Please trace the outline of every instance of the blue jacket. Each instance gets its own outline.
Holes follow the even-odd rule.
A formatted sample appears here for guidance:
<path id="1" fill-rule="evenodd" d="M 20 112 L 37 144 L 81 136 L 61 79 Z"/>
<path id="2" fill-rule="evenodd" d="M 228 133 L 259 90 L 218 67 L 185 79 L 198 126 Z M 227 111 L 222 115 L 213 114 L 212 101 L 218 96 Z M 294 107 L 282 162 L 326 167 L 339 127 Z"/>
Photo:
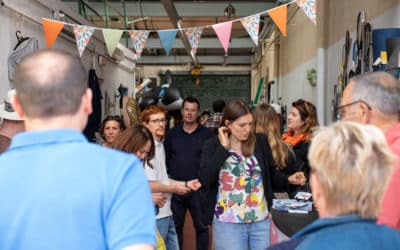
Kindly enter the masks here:
<path id="1" fill-rule="evenodd" d="M 270 247 L 269 250 L 287 250 L 292 249 L 301 250 L 305 249 L 310 250 L 324 249 L 325 250 L 336 249 L 345 250 L 343 249 L 360 250 L 376 250 L 374 249 L 385 250 L 400 249 L 400 232 L 383 225 L 379 225 L 375 224 L 375 220 L 363 219 L 357 215 L 351 214 L 349 215 L 338 216 L 334 218 L 322 218 L 309 225 L 297 233 L 288 241 L 277 244 Z"/>

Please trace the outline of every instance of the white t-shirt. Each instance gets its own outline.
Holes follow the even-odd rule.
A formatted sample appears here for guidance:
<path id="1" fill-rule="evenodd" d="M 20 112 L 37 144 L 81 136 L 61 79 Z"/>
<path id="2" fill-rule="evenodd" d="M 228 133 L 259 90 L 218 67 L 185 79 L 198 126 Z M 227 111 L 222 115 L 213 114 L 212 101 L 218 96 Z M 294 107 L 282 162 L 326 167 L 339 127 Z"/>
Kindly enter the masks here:
<path id="1" fill-rule="evenodd" d="M 166 160 L 164 147 L 162 143 L 154 139 L 155 149 L 155 154 L 154 158 L 149 162 L 154 168 L 149 167 L 146 163 L 145 168 L 145 172 L 146 176 L 149 181 L 157 181 L 169 186 L 169 178 L 167 174 L 166 165 Z M 159 209 L 159 213 L 156 217 L 158 220 L 165 217 L 172 216 L 171 203 L 171 196 L 170 194 L 167 201 L 163 207 Z"/>

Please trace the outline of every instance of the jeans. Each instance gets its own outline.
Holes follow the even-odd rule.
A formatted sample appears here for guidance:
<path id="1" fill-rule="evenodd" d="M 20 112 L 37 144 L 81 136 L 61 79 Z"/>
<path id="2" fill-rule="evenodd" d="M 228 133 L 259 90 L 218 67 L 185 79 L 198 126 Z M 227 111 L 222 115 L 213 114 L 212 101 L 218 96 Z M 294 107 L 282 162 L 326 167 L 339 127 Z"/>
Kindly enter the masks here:
<path id="1" fill-rule="evenodd" d="M 175 227 L 172 216 L 162 218 L 156 220 L 157 227 L 159 231 L 160 234 L 164 240 L 167 250 L 179 250 L 179 248 L 177 236 L 175 229 Z"/>
<path id="2" fill-rule="evenodd" d="M 215 219 L 213 221 L 213 238 L 215 245 L 215 250 L 264 250 L 268 248 L 270 244 L 270 219 L 260 221 L 251 223 L 229 223 L 221 222 Z"/>
<path id="3" fill-rule="evenodd" d="M 186 213 L 187 210 L 189 210 L 192 217 L 193 222 L 196 232 L 196 250 L 207 250 L 208 248 L 209 235 L 208 232 L 208 227 L 203 221 L 202 208 L 205 204 L 202 204 L 202 195 L 201 191 L 197 191 L 184 195 L 172 195 L 171 206 L 173 212 L 173 216 L 176 227 L 176 231 L 178 236 L 179 245 L 182 250 L 183 243 L 183 231 Z"/>

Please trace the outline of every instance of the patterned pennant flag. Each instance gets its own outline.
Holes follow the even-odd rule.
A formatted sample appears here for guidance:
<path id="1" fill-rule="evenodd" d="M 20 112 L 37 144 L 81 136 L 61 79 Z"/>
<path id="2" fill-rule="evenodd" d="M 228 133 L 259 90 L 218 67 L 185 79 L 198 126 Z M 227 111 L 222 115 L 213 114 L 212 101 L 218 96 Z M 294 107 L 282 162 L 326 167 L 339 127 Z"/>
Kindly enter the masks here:
<path id="1" fill-rule="evenodd" d="M 42 18 L 42 22 L 43 28 L 45 35 L 46 40 L 47 48 L 51 48 L 53 44 L 57 38 L 59 34 L 62 30 L 64 26 L 64 23 L 48 19 Z"/>
<path id="2" fill-rule="evenodd" d="M 253 41 L 257 46 L 258 44 L 259 25 L 260 20 L 260 16 L 259 14 L 255 14 L 257 15 L 253 15 L 240 20 L 242 21 L 241 22 L 244 27 L 247 31 Z"/>
<path id="3" fill-rule="evenodd" d="M 79 52 L 79 54 L 81 57 L 86 47 L 89 42 L 92 35 L 95 29 L 92 27 L 76 25 L 73 25 L 73 29 L 76 40 L 77 47 Z"/>
<path id="4" fill-rule="evenodd" d="M 221 23 L 213 25 L 212 26 L 218 37 L 225 51 L 226 54 L 229 46 L 230 35 L 231 37 L 232 22 L 223 22 L 225 23 Z"/>
<path id="5" fill-rule="evenodd" d="M 193 28 L 185 29 L 185 34 L 188 39 L 192 49 L 193 54 L 196 54 L 199 42 L 200 42 L 202 31 L 203 31 L 203 27 L 195 27 Z"/>
<path id="6" fill-rule="evenodd" d="M 138 59 L 141 55 L 142 51 L 144 47 L 150 32 L 145 30 L 143 31 L 129 31 L 130 37 L 132 42 L 134 46 L 135 52 L 138 57 Z"/>
<path id="7" fill-rule="evenodd" d="M 283 36 L 286 36 L 287 20 L 287 4 L 283 5 L 282 5 L 267 12 L 276 25 L 279 29 Z"/>
<path id="8" fill-rule="evenodd" d="M 304 12 L 311 21 L 315 24 L 316 24 L 316 1 L 314 0 L 296 0 L 296 2 L 298 5 Z"/>
<path id="9" fill-rule="evenodd" d="M 123 32 L 123 30 L 113 29 L 102 29 L 102 30 L 106 45 L 109 55 L 110 56 L 112 56 L 119 42 Z"/>
<path id="10" fill-rule="evenodd" d="M 162 45 L 165 50 L 167 55 L 169 55 L 170 51 L 173 46 L 176 39 L 176 35 L 178 30 L 161 30 L 157 31 L 161 41 Z"/>

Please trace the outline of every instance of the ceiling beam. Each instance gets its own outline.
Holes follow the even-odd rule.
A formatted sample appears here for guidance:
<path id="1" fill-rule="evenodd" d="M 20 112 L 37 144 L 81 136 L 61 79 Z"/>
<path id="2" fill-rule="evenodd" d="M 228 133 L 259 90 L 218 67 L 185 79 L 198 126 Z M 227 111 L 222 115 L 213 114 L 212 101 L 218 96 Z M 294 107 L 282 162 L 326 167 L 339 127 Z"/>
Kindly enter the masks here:
<path id="1" fill-rule="evenodd" d="M 250 65 L 252 57 L 250 56 L 230 56 L 226 57 L 222 56 L 198 56 L 198 62 L 202 65 Z M 138 66 L 139 65 L 185 65 L 191 63 L 191 58 L 188 56 L 143 56 L 136 62 Z"/>
<path id="2" fill-rule="evenodd" d="M 206 17 L 213 16 L 220 17 L 224 16 L 224 10 L 229 3 L 229 1 L 223 2 L 204 1 L 202 2 L 174 2 L 174 6 L 181 17 Z M 254 2 L 250 0 L 237 3 L 233 2 L 232 4 L 236 10 L 236 15 L 234 16 L 240 17 L 252 15 L 264 11 L 277 6 L 272 2 Z M 147 17 L 156 16 L 163 17 L 168 16 L 168 14 L 160 2 L 149 2 L 141 1 L 141 4 L 143 12 L 143 16 Z M 141 17 L 141 12 L 137 1 L 134 2 L 126 1 L 127 16 Z M 90 2 L 90 6 L 97 11 L 100 15 L 105 16 L 103 3 L 97 2 Z M 62 1 L 72 9 L 74 9 L 78 12 L 76 1 Z M 122 10 L 120 2 L 107 2 L 115 9 L 120 9 Z M 119 16 L 119 14 L 112 10 L 110 10 L 109 16 Z M 88 15 L 90 15 L 90 11 L 88 11 Z"/>
<path id="3" fill-rule="evenodd" d="M 176 9 L 173 2 L 170 0 L 161 0 L 162 3 L 169 17 L 172 24 L 175 29 L 183 29 L 182 24 L 180 18 Z M 178 30 L 178 34 L 184 46 L 187 53 L 190 57 L 193 65 L 197 66 L 199 62 L 195 54 L 192 53 L 192 49 L 188 39 L 185 34 L 183 30 Z"/>

